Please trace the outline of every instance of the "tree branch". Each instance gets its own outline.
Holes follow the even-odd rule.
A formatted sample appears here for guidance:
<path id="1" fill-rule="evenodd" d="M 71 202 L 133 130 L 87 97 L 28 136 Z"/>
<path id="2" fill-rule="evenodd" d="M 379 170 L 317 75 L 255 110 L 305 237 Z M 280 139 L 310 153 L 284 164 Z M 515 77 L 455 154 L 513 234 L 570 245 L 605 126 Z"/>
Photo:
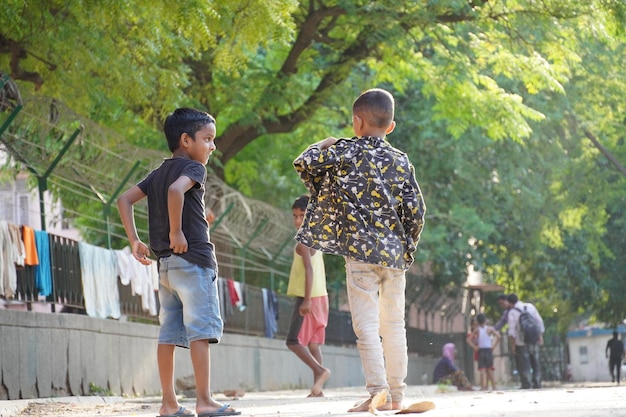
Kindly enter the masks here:
<path id="1" fill-rule="evenodd" d="M 370 27 L 362 30 L 355 42 L 343 52 L 339 61 L 329 67 L 315 89 L 304 103 L 292 112 L 288 114 L 278 116 L 272 115 L 261 120 L 257 126 L 241 126 L 239 122 L 231 124 L 216 141 L 217 148 L 222 152 L 220 160 L 224 164 L 255 139 L 262 134 L 269 133 L 284 133 L 292 131 L 296 126 L 305 121 L 319 108 L 323 105 L 326 99 L 332 92 L 332 88 L 346 80 L 353 68 L 355 63 L 371 55 L 372 51 L 380 41 L 375 44 L 368 44 L 372 31 Z M 268 85 L 268 90 L 274 87 Z M 270 94 L 268 92 L 262 95 Z"/>
<path id="2" fill-rule="evenodd" d="M 21 68 L 20 61 L 27 57 L 27 51 L 17 42 L 4 36 L 0 35 L 0 52 L 8 53 L 10 56 L 10 61 L 11 77 L 15 80 L 21 80 L 34 83 L 35 85 L 35 89 L 39 90 L 44 81 L 39 73 L 27 71 Z"/>
<path id="3" fill-rule="evenodd" d="M 582 130 L 585 135 L 593 144 L 607 159 L 622 175 L 626 176 L 626 167 L 620 164 L 620 163 L 598 140 L 589 130 L 583 127 Z"/>
<path id="4" fill-rule="evenodd" d="M 309 13 L 303 23 L 300 31 L 280 71 L 283 74 L 292 74 L 296 72 L 297 62 L 302 54 L 311 44 L 318 34 L 318 29 L 321 22 L 326 18 L 345 14 L 345 10 L 339 7 L 324 8 L 319 10 L 313 10 L 312 5 L 309 9 Z"/>

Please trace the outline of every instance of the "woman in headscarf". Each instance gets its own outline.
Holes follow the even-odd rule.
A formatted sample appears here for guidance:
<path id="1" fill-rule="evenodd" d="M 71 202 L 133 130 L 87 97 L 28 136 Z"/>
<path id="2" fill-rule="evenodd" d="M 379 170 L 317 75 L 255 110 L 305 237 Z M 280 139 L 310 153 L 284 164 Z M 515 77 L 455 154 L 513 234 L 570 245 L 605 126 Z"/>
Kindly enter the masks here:
<path id="1" fill-rule="evenodd" d="M 470 391 L 474 389 L 462 370 L 458 369 L 455 364 L 455 359 L 456 349 L 454 343 L 446 343 L 442 349 L 442 356 L 438 363 L 436 364 L 433 375 L 433 383 L 437 384 L 454 385 L 459 389 L 457 390 Z"/>

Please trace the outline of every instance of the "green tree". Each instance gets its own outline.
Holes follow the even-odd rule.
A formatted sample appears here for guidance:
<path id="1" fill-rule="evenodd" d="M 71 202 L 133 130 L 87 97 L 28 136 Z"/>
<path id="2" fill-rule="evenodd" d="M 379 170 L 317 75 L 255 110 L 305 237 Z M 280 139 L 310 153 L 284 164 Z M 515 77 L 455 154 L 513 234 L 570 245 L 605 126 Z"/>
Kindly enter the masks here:
<path id="1" fill-rule="evenodd" d="M 305 145 L 328 136 L 350 135 L 350 103 L 365 87 L 386 86 L 398 98 L 398 129 L 389 140 L 411 154 L 428 206 L 427 228 L 420 244 L 419 261 L 429 263 L 430 281 L 441 289 L 457 288 L 464 280 L 468 263 L 529 301 L 541 297 L 545 313 L 572 317 L 588 308 L 596 311 L 599 319 L 607 320 L 626 315 L 619 303 L 624 241 L 624 89 L 624 3 L 615 1 L 465 1 L 453 0 L 436 2 L 339 0 L 211 3 L 186 1 L 166 6 L 140 1 L 102 4 L 8 1 L 0 14 L 0 67 L 24 85 L 40 86 L 39 93 L 60 98 L 79 113 L 121 131 L 136 145 L 164 149 L 153 130 L 164 113 L 181 104 L 205 108 L 217 116 L 219 160 L 212 168 L 245 193 L 286 208 L 304 189 L 294 174 L 290 162 Z"/>
<path id="2" fill-rule="evenodd" d="M 230 2 L 185 1 L 172 3 L 138 0 L 119 2 L 84 2 L 8 0 L 4 2 L 0 16 L 0 67 L 15 79 L 30 82 L 19 84 L 23 88 L 29 85 L 43 94 L 60 99 L 78 113 L 104 123 L 125 127 L 139 119 L 160 123 L 164 114 L 176 106 L 190 104 L 184 90 L 197 80 L 190 78 L 191 69 L 188 62 L 211 50 L 211 67 L 229 73 L 247 60 L 246 52 L 270 41 L 285 42 L 292 33 L 290 14 L 296 4 L 293 0 Z"/>

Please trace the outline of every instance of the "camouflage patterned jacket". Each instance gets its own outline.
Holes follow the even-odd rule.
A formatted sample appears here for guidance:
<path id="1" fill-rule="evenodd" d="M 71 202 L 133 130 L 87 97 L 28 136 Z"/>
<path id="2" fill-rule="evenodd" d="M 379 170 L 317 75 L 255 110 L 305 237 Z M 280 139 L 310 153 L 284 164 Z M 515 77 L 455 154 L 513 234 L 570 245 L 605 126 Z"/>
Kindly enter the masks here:
<path id="1" fill-rule="evenodd" d="M 396 269 L 408 270 L 413 262 L 413 253 L 416 249 L 423 226 L 425 206 L 419 186 L 414 176 L 414 169 L 406 154 L 393 147 L 383 139 L 374 137 L 344 138 L 323 151 L 316 145 L 311 145 L 294 160 L 294 167 L 311 194 L 304 221 L 296 236 L 296 240 L 309 247 L 328 253 L 345 256 L 359 261 Z"/>

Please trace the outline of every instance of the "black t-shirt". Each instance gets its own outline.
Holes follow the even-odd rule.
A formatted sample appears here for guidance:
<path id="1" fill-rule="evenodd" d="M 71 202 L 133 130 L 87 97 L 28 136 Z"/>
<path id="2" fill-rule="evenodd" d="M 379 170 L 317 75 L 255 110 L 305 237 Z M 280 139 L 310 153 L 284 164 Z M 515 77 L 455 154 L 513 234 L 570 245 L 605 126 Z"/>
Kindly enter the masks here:
<path id="1" fill-rule="evenodd" d="M 173 158 L 164 160 L 160 167 L 153 171 L 137 185 L 148 198 L 149 228 L 150 247 L 158 258 L 166 257 L 172 255 L 169 238 L 168 191 L 170 185 L 182 176 L 186 176 L 197 183 L 185 193 L 182 217 L 182 230 L 188 242 L 188 252 L 178 255 L 190 262 L 203 267 L 217 269 L 214 246 L 210 241 L 208 225 L 205 215 L 204 193 L 205 193 L 206 168 L 200 162 L 182 158 Z"/>
<path id="2" fill-rule="evenodd" d="M 619 360 L 623 357 L 624 351 L 624 347 L 623 342 L 618 339 L 610 339 L 607 343 L 607 347 L 606 349 L 610 350 L 610 359 L 615 360 Z"/>

